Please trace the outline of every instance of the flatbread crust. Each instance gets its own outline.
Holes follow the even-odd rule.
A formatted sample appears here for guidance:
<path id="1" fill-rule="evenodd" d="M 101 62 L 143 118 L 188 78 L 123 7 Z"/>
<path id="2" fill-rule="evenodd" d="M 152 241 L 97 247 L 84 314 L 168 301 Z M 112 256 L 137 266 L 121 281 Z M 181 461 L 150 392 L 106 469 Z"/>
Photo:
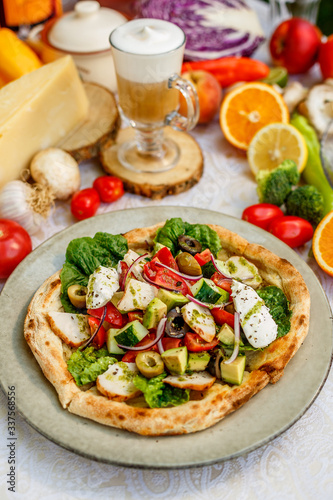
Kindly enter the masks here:
<path id="1" fill-rule="evenodd" d="M 292 312 L 290 333 L 278 339 L 262 351 L 253 351 L 247 358 L 247 364 L 242 385 L 233 387 L 221 381 L 216 381 L 212 387 L 202 392 L 192 391 L 190 401 L 180 406 L 161 409 L 146 407 L 141 397 L 125 402 L 118 402 L 110 400 L 101 394 L 95 386 L 88 388 L 79 388 L 67 368 L 66 361 L 70 355 L 70 350 L 51 329 L 46 317 L 48 311 L 61 311 L 60 292 L 61 284 L 58 272 L 45 281 L 35 294 L 29 306 L 24 326 L 24 336 L 47 379 L 52 383 L 58 394 L 61 405 L 70 412 L 106 425 L 123 429 L 143 435 L 152 436 L 185 434 L 205 429 L 213 425 L 244 404 L 270 382 L 275 383 L 283 374 L 284 368 L 300 347 L 308 332 L 310 311 L 310 295 L 301 275 L 288 261 L 279 257 L 260 245 L 248 243 L 244 238 L 222 227 L 207 224 L 219 234 L 225 254 L 243 256 L 257 266 L 265 282 L 280 287 L 289 299 Z M 135 250 L 144 249 L 152 242 L 158 228 L 165 224 L 161 223 L 147 228 L 135 229 L 125 234 L 130 248 Z"/>

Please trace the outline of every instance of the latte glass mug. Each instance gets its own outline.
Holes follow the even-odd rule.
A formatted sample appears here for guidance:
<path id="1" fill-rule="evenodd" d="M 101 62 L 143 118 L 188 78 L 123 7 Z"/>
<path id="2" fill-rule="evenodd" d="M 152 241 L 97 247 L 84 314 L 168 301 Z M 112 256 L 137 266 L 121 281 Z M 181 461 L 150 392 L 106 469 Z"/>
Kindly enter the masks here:
<path id="1" fill-rule="evenodd" d="M 199 110 L 198 97 L 192 84 L 179 76 L 182 64 L 185 42 L 185 34 L 178 26 L 166 21 L 146 18 L 130 21 L 115 29 L 110 36 L 110 41 L 116 73 L 119 103 L 122 112 L 136 132 L 133 139 L 120 145 L 118 149 L 118 159 L 123 166 L 137 172 L 148 172 L 152 173 L 166 171 L 174 167 L 180 159 L 180 152 L 177 143 L 164 135 L 164 127 L 168 125 L 180 131 L 187 131 L 192 129 L 198 121 Z M 180 92 L 184 97 L 187 103 L 187 117 L 178 114 Z"/>

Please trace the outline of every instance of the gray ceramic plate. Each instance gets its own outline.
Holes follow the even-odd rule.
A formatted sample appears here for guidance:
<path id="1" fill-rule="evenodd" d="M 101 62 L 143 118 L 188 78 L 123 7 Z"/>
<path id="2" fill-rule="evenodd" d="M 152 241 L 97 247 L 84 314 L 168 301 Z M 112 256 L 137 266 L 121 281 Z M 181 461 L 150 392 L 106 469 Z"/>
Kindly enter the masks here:
<path id="1" fill-rule="evenodd" d="M 327 376 L 331 360 L 332 346 L 332 326 L 328 301 L 317 279 L 309 267 L 288 247 L 268 233 L 245 222 L 216 212 L 184 207 L 155 207 L 151 208 L 132 209 L 106 214 L 80 222 L 55 235 L 30 254 L 17 268 L 7 281 L 0 298 L 0 308 L 3 319 L 1 325 L 0 378 L 3 390 L 12 385 L 16 386 L 17 407 L 21 415 L 39 432 L 54 442 L 71 451 L 98 461 L 127 466 L 154 468 L 167 468 L 205 465 L 235 457 L 263 445 L 283 432 L 302 416 L 318 394 Z M 144 437 L 104 426 L 71 414 L 61 408 L 55 390 L 45 378 L 25 342 L 23 335 L 23 323 L 28 305 L 34 293 L 42 282 L 62 266 L 67 245 L 71 239 L 87 235 L 93 236 L 98 230 L 113 233 L 124 232 L 134 228 L 148 226 L 176 215 L 189 222 L 212 223 L 221 225 L 237 232 L 250 241 L 264 245 L 279 255 L 288 259 L 302 274 L 310 290 L 312 302 L 310 331 L 303 345 L 286 369 L 285 374 L 277 384 L 268 386 L 241 408 L 210 429 L 190 435 L 155 438 Z"/>

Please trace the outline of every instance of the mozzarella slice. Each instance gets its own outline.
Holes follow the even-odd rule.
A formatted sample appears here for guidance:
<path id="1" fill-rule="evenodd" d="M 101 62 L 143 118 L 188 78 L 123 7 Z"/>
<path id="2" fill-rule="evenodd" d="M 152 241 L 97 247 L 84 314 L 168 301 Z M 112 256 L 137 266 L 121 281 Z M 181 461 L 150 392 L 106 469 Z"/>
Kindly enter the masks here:
<path id="1" fill-rule="evenodd" d="M 253 347 L 260 348 L 265 347 L 275 340 L 277 336 L 277 326 L 264 302 L 259 296 L 253 288 L 240 282 L 234 280 L 231 286 L 234 305 L 235 309 L 240 315 L 240 321 L 245 335 L 249 342 Z"/>
<path id="2" fill-rule="evenodd" d="M 137 396 L 141 391 L 136 388 L 133 382 L 134 378 L 139 372 L 135 363 L 118 362 L 111 365 L 107 371 L 97 377 L 96 384 L 98 389 L 101 393 L 109 398 L 120 402 Z"/>
<path id="3" fill-rule="evenodd" d="M 119 288 L 119 277 L 116 269 L 99 266 L 89 278 L 88 284 L 87 288 L 88 288 L 86 303 L 88 309 L 94 309 L 102 307 L 108 303 L 114 294 Z"/>
<path id="4" fill-rule="evenodd" d="M 134 265 L 133 266 L 132 265 L 140 256 L 139 254 L 134 251 L 130 249 L 125 255 L 123 259 L 125 262 L 129 267 L 132 266 L 132 269 L 131 267 L 131 271 L 138 280 L 143 281 L 142 274 L 143 267 L 146 262 L 144 259 Z"/>
<path id="5" fill-rule="evenodd" d="M 125 293 L 119 302 L 117 306 L 120 311 L 126 312 L 136 310 L 145 310 L 150 302 L 154 299 L 157 293 L 157 289 L 151 285 L 147 283 L 139 281 L 135 279 L 130 279 L 127 284 L 125 289 Z"/>
<path id="6" fill-rule="evenodd" d="M 204 372 L 190 374 L 180 375 L 169 375 L 162 381 L 172 386 L 184 389 L 188 389 L 202 391 L 212 386 L 216 380 L 216 377 L 212 376 L 208 372 L 204 371 Z"/>
<path id="7" fill-rule="evenodd" d="M 73 347 L 79 347 L 90 338 L 91 334 L 87 316 L 82 314 L 76 314 L 61 312 L 52 312 L 47 313 L 47 318 L 53 332 L 60 337 L 63 342 Z"/>
<path id="8" fill-rule="evenodd" d="M 215 323 L 213 317 L 208 308 L 198 305 L 193 302 L 189 302 L 189 303 L 182 307 L 181 312 L 184 320 L 190 327 L 194 332 L 201 336 L 204 341 L 211 342 L 216 334 L 216 328 Z"/>

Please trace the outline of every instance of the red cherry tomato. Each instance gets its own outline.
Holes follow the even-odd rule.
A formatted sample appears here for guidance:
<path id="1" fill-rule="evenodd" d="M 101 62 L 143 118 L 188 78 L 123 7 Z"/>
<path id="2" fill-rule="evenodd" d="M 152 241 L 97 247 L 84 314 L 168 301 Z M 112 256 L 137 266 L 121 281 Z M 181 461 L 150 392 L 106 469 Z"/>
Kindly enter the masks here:
<path id="1" fill-rule="evenodd" d="M 91 217 L 96 213 L 100 205 L 100 198 L 97 191 L 93 188 L 89 188 L 78 191 L 74 194 L 71 201 L 71 211 L 74 217 L 81 220 Z"/>
<path id="2" fill-rule="evenodd" d="M 0 219 L 0 279 L 6 279 L 16 267 L 32 250 L 32 244 L 30 236 L 26 230 L 16 222 L 6 219 Z"/>
<path id="3" fill-rule="evenodd" d="M 167 247 L 163 247 L 157 252 L 152 260 L 154 261 L 157 260 L 171 268 L 176 270 L 178 271 L 179 269 L 177 264 L 169 248 Z"/>
<path id="4" fill-rule="evenodd" d="M 213 308 L 211 311 L 213 317 L 216 323 L 221 326 L 225 323 L 226 323 L 232 328 L 234 328 L 234 315 L 222 309 L 217 308 Z"/>
<path id="5" fill-rule="evenodd" d="M 128 312 L 128 321 L 131 322 L 137 320 L 141 322 L 142 324 L 143 320 L 143 312 L 141 311 L 130 311 L 132 312 Z"/>
<path id="6" fill-rule="evenodd" d="M 114 305 L 110 302 L 109 301 L 106 305 L 106 312 L 105 321 L 110 324 L 112 328 L 121 328 L 123 324 L 123 320 L 122 315 Z M 99 307 L 101 308 L 93 309 L 88 309 L 87 312 L 90 315 L 96 318 L 101 318 L 103 315 L 104 311 L 104 307 Z"/>
<path id="7" fill-rule="evenodd" d="M 192 294 L 189 287 L 183 279 L 171 271 L 166 269 L 160 268 L 157 272 L 155 278 L 152 280 L 157 284 L 155 285 L 161 286 L 166 289 L 179 292 L 184 295 Z"/>
<path id="8" fill-rule="evenodd" d="M 333 34 L 328 37 L 326 42 L 322 42 L 319 51 L 319 63 L 322 74 L 324 79 L 333 78 Z"/>
<path id="9" fill-rule="evenodd" d="M 208 248 L 203 251 L 203 252 L 195 254 L 194 257 L 196 259 L 200 266 L 202 266 L 207 263 L 211 260 L 211 252 Z"/>
<path id="10" fill-rule="evenodd" d="M 181 346 L 182 344 L 182 339 L 178 338 L 173 338 L 165 336 L 165 337 L 162 338 L 162 345 L 164 350 L 168 350 L 173 348 L 177 348 Z"/>
<path id="11" fill-rule="evenodd" d="M 119 178 L 112 176 L 102 176 L 95 179 L 93 186 L 97 191 L 103 203 L 111 203 L 117 200 L 122 197 L 124 193 L 123 182 Z"/>
<path id="12" fill-rule="evenodd" d="M 266 203 L 262 203 L 260 204 L 256 204 L 248 207 L 244 210 L 242 215 L 242 219 L 263 229 L 267 230 L 268 226 L 273 219 L 284 215 L 281 209 L 277 206 L 272 204 Z"/>
<path id="13" fill-rule="evenodd" d="M 97 334 L 93 340 L 92 343 L 98 349 L 99 349 L 105 344 L 106 340 L 106 334 L 105 327 L 101 326 Z M 96 330 L 97 329 L 100 322 L 100 320 L 96 318 L 93 317 L 89 317 L 88 320 L 92 336 Z"/>
<path id="14" fill-rule="evenodd" d="M 218 286 L 229 293 L 230 297 L 231 297 L 232 292 L 231 287 L 231 283 L 230 279 L 226 278 L 223 278 L 220 273 L 217 272 L 213 274 L 210 279 Z"/>
<path id="15" fill-rule="evenodd" d="M 202 339 L 198 334 L 190 332 L 187 332 L 184 338 L 184 343 L 188 350 L 188 351 L 193 352 L 207 351 L 213 349 L 218 344 L 219 340 L 215 337 L 211 342 L 207 342 Z"/>
<path id="16" fill-rule="evenodd" d="M 272 221 L 267 230 L 292 248 L 300 246 L 304 244 L 312 238 L 313 234 L 313 228 L 311 224 L 306 220 L 296 216 L 286 216 L 277 218 Z"/>
<path id="17" fill-rule="evenodd" d="M 156 343 L 154 346 L 149 349 L 144 349 L 140 351 L 134 351 L 128 350 L 124 355 L 122 359 L 122 361 L 127 362 L 135 362 L 136 357 L 139 352 L 144 352 L 152 350 L 157 351 L 158 351 L 158 348 Z M 136 347 L 142 346 L 146 345 L 156 338 L 156 337 L 155 333 L 148 333 L 138 344 L 137 342 Z"/>

